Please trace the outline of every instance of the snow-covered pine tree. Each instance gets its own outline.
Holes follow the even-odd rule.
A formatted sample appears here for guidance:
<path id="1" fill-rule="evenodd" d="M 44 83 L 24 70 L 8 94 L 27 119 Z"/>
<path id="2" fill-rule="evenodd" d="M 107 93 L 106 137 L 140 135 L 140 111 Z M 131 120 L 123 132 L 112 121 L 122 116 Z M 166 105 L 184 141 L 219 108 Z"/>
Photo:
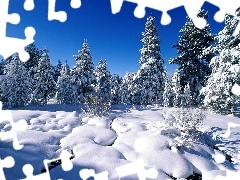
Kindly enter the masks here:
<path id="1" fill-rule="evenodd" d="M 32 82 L 30 77 L 26 69 L 23 64 L 20 60 L 18 55 L 17 55 L 10 61 L 5 66 L 5 73 L 4 77 L 2 81 L 2 99 L 3 105 L 9 108 L 27 105 L 29 101 L 30 95 L 32 91 Z"/>
<path id="2" fill-rule="evenodd" d="M 125 76 L 123 78 L 121 86 L 121 103 L 129 105 L 131 105 L 135 103 L 133 102 L 137 100 L 134 100 L 134 94 L 136 94 L 136 90 L 141 91 L 138 89 L 133 87 L 135 86 L 134 79 L 136 75 L 137 74 L 133 73 L 127 72 Z M 140 99 L 139 102 L 140 104 Z"/>
<path id="3" fill-rule="evenodd" d="M 71 71 L 72 81 L 74 85 L 77 89 L 78 99 L 80 103 L 83 103 L 86 96 L 92 93 L 93 93 L 94 90 L 92 85 L 95 81 L 95 78 L 93 73 L 94 69 L 94 65 L 93 63 L 89 45 L 87 40 L 84 40 L 83 44 L 82 49 L 78 51 L 78 55 L 74 55 L 73 57 L 75 58 L 76 62 L 76 64 Z"/>
<path id="4" fill-rule="evenodd" d="M 0 63 L 0 75 L 3 75 L 4 73 L 4 60 L 2 59 Z"/>
<path id="5" fill-rule="evenodd" d="M 209 65 L 210 61 L 214 54 L 210 52 L 203 54 L 203 51 L 214 43 L 214 37 L 211 32 L 210 26 L 208 23 L 204 29 L 200 29 L 196 28 L 192 20 L 187 16 L 187 21 L 183 27 L 180 31 L 180 35 L 179 39 L 176 44 L 172 46 L 177 49 L 178 57 L 170 59 L 170 64 L 177 64 L 179 69 L 181 73 L 180 81 L 181 87 L 182 92 L 188 83 L 191 91 L 191 95 L 193 99 L 193 105 L 199 105 L 198 98 L 200 89 L 205 85 L 206 81 L 206 77 L 210 75 L 211 71 Z M 209 14 L 203 10 L 200 10 L 197 17 L 207 19 Z"/>
<path id="6" fill-rule="evenodd" d="M 74 85 L 73 85 L 69 70 L 68 71 L 68 66 L 67 62 L 62 65 L 62 68 L 60 72 L 60 76 L 58 78 L 56 89 L 56 98 L 58 103 L 61 104 L 76 104 L 78 103 L 77 98 L 78 100 L 77 92 Z"/>
<path id="7" fill-rule="evenodd" d="M 95 92 L 100 99 L 104 102 L 110 102 L 111 104 L 111 76 L 109 71 L 107 67 L 107 63 L 106 60 L 102 60 L 102 58 L 99 62 L 97 67 L 95 68 L 94 75 L 96 78 L 96 82 L 94 84 L 94 88 Z"/>
<path id="8" fill-rule="evenodd" d="M 227 14 L 225 17 L 225 26 L 217 35 L 215 39 L 217 40 L 217 46 L 212 48 L 214 51 L 215 52 L 218 54 L 223 50 L 226 49 L 230 49 L 235 47 L 239 45 L 240 41 L 240 36 L 239 32 L 235 37 L 233 34 L 236 28 L 239 23 L 239 19 L 237 17 Z"/>
<path id="9" fill-rule="evenodd" d="M 26 51 L 29 53 L 30 57 L 28 61 L 24 63 L 24 65 L 30 74 L 30 77 L 33 78 L 35 71 L 35 67 L 36 69 L 39 63 L 39 59 L 41 58 L 42 51 L 37 48 L 35 44 L 36 43 L 33 43 L 31 44 L 26 47 Z"/>
<path id="10" fill-rule="evenodd" d="M 177 69 L 172 78 L 172 85 L 173 101 L 173 106 L 175 107 L 179 107 L 181 106 L 182 94 L 183 93 L 181 88 L 180 79 L 181 75 L 180 70 Z"/>
<path id="11" fill-rule="evenodd" d="M 208 79 L 206 87 L 202 87 L 201 94 L 205 96 L 203 103 L 204 108 L 205 107 L 209 110 L 213 112 L 221 113 L 223 109 L 228 109 L 229 113 L 233 113 L 234 109 L 234 105 L 240 102 L 240 101 L 239 97 L 238 97 L 232 93 L 232 88 L 235 83 L 239 83 L 240 81 L 240 44 L 239 46 L 231 49 L 231 50 L 227 49 L 223 49 L 220 54 L 212 58 L 210 65 L 212 69 L 212 72 Z"/>
<path id="12" fill-rule="evenodd" d="M 111 76 L 109 70 L 107 69 L 107 65 L 106 60 L 100 60 L 99 63 L 94 72 L 94 74 L 96 78 L 95 82 L 93 85 L 94 89 L 94 93 L 88 94 L 85 98 L 85 108 L 84 112 L 89 116 L 103 116 L 108 115 L 111 109 L 111 84 L 110 80 Z"/>
<path id="13" fill-rule="evenodd" d="M 26 51 L 29 53 L 30 57 L 28 61 L 24 63 L 24 65 L 28 70 L 33 67 L 37 67 L 38 66 L 38 62 L 41 56 L 41 51 L 36 47 L 35 43 L 33 43 L 31 44 L 26 47 Z"/>
<path id="14" fill-rule="evenodd" d="M 174 95 L 173 97 L 172 87 L 172 83 L 170 79 L 169 80 L 168 76 L 166 76 L 164 89 L 163 98 L 163 103 L 164 107 L 169 107 L 173 106 L 173 99 Z"/>
<path id="15" fill-rule="evenodd" d="M 120 104 L 121 102 L 121 91 L 120 86 L 121 88 L 122 78 L 118 76 L 120 75 L 115 74 L 112 76 L 111 77 L 111 95 L 112 99 L 111 100 L 112 104 Z"/>
<path id="16" fill-rule="evenodd" d="M 166 75 L 166 71 L 163 66 L 164 62 L 160 52 L 160 41 L 158 35 L 158 29 L 154 22 L 155 17 L 152 15 L 147 18 L 147 20 L 145 24 L 145 31 L 142 33 L 143 37 L 141 41 L 143 43 L 143 47 L 140 50 L 141 56 L 139 62 L 140 66 L 141 66 L 138 72 L 137 73 L 136 80 L 138 84 L 138 86 L 141 85 L 140 90 L 141 88 L 141 104 L 145 105 L 155 103 L 159 103 L 157 102 L 163 103 L 163 99 L 164 85 L 164 80 Z"/>
<path id="17" fill-rule="evenodd" d="M 34 80 L 34 90 L 32 96 L 31 102 L 32 104 L 41 105 L 47 104 L 47 102 L 50 98 L 54 96 L 56 91 L 56 83 L 54 80 L 54 71 L 53 71 L 48 52 L 49 51 L 45 48 L 39 60 L 38 65 L 35 69 L 33 80 Z"/>
<path id="18" fill-rule="evenodd" d="M 65 64 L 67 72 L 69 75 L 71 71 L 70 72 L 70 68 L 66 59 L 64 66 Z"/>
<path id="19" fill-rule="evenodd" d="M 58 77 L 61 75 L 62 67 L 63 66 L 61 61 L 59 59 L 58 62 L 56 66 L 55 68 L 54 66 L 54 79 L 56 83 L 58 81 Z"/>
<path id="20" fill-rule="evenodd" d="M 191 106 L 192 104 L 192 100 L 190 88 L 189 84 L 188 83 L 184 89 L 184 91 L 182 97 L 181 107 L 183 107 L 187 108 Z"/>

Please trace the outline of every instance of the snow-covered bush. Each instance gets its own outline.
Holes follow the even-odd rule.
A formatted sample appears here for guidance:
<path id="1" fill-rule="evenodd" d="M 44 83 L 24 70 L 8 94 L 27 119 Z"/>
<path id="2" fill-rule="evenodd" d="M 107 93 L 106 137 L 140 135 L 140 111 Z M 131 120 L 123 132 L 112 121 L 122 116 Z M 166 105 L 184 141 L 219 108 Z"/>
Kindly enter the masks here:
<path id="1" fill-rule="evenodd" d="M 198 141 L 201 136 L 202 132 L 200 130 L 201 127 L 204 119 L 205 119 L 205 114 L 201 109 L 187 108 L 181 108 L 173 111 L 173 116 L 176 117 L 169 120 L 165 119 L 164 122 L 165 129 L 174 129 L 175 132 L 181 132 L 179 133 L 175 133 L 176 136 L 174 138 L 175 141 L 173 142 L 172 146 L 179 147 L 185 146 L 186 147 L 190 147 L 194 144 L 193 143 Z M 163 134 L 169 136 L 169 132 L 168 134 Z"/>
<path id="2" fill-rule="evenodd" d="M 94 116 L 99 116 L 97 117 L 105 116 L 109 114 L 111 110 L 111 99 L 107 99 L 102 97 L 97 94 L 90 94 L 85 97 L 85 101 L 84 106 L 85 108 L 82 110 L 84 115 L 87 116 L 91 117 Z"/>

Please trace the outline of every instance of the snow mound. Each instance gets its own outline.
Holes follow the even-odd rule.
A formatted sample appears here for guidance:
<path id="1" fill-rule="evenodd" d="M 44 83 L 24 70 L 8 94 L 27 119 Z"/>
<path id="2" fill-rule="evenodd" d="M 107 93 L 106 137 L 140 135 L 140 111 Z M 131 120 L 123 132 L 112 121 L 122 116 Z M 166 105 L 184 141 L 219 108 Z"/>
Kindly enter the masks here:
<path id="1" fill-rule="evenodd" d="M 66 138 L 61 139 L 61 147 L 65 149 L 72 149 L 76 146 L 83 143 L 92 144 L 93 142 L 100 145 L 105 146 L 109 145 L 113 143 L 117 136 L 116 133 L 115 133 L 111 130 L 100 127 L 94 126 L 85 125 L 83 126 L 77 127 L 73 129 L 72 133 L 65 137 Z"/>

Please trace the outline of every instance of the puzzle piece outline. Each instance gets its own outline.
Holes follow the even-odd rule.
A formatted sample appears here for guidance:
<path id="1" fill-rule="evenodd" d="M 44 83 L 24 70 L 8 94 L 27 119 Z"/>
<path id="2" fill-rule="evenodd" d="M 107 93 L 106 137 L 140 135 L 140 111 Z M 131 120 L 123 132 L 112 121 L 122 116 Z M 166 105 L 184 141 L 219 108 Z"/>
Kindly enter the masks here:
<path id="1" fill-rule="evenodd" d="M 25 51 L 25 47 L 30 44 L 34 42 L 34 37 L 36 33 L 35 29 L 32 27 L 26 27 L 25 30 L 25 35 L 26 39 L 21 39 L 9 37 L 6 36 L 7 24 L 7 23 L 14 24 L 14 25 L 19 24 L 20 20 L 20 16 L 16 13 L 8 14 L 9 2 L 9 0 L 1 0 L 0 3 L 0 43 L 0 55 L 2 55 L 5 59 L 15 53 L 18 53 L 20 58 L 23 62 L 27 61 L 29 58 L 29 54 Z"/>
<path id="2" fill-rule="evenodd" d="M 3 159 L 0 158 L 0 179 L 2 180 L 6 180 L 6 178 L 4 174 L 3 168 L 12 168 L 14 166 L 15 162 L 14 158 L 12 156 L 8 156 Z"/>
<path id="3" fill-rule="evenodd" d="M 215 14 L 214 19 L 218 22 L 223 22 L 224 18 L 226 14 L 230 14 L 234 16 L 236 16 L 236 7 L 240 7 L 240 2 L 238 2 L 239 6 L 236 6 L 236 1 L 234 0 L 230 0 L 231 2 L 226 5 L 225 0 L 200 0 L 196 1 L 188 0 L 174 0 L 166 2 L 167 1 L 159 1 L 151 0 L 147 1 L 141 0 L 110 0 L 111 5 L 112 13 L 115 14 L 120 12 L 123 4 L 125 1 L 128 2 L 132 3 L 137 4 L 137 6 L 134 11 L 134 13 L 135 17 L 139 18 L 143 18 L 144 17 L 146 13 L 145 8 L 148 8 L 163 12 L 162 13 L 161 22 L 159 22 L 163 25 L 167 25 L 171 22 L 171 18 L 168 13 L 168 11 L 175 9 L 175 8 L 183 6 L 185 9 L 188 16 L 193 22 L 197 28 L 202 29 L 206 26 L 207 22 L 205 19 L 199 18 L 198 19 L 197 14 L 206 1 L 220 8 L 220 10 Z M 233 35 L 236 36 L 240 29 L 240 22 Z M 225 10 L 221 10 L 221 8 L 223 9 Z"/>
<path id="4" fill-rule="evenodd" d="M 25 164 L 22 168 L 23 173 L 25 174 L 26 178 L 22 179 L 23 180 L 43 180 L 41 179 L 47 180 L 51 180 L 50 177 L 50 172 L 48 164 L 51 164 L 49 163 L 61 160 L 62 161 L 61 165 L 62 169 L 66 172 L 66 171 L 70 171 L 73 167 L 72 161 L 70 159 L 72 156 L 72 154 L 65 150 L 64 149 L 61 153 L 59 158 L 51 159 L 45 159 L 43 162 L 46 172 L 37 175 L 33 175 L 33 166 L 30 164 Z"/>
<path id="5" fill-rule="evenodd" d="M 13 147 L 15 150 L 19 150 L 23 148 L 23 145 L 20 145 L 18 139 L 16 132 L 18 131 L 22 131 L 26 129 L 27 129 L 27 124 L 26 120 L 23 120 L 23 119 L 16 122 L 13 121 L 13 117 L 12 116 L 11 111 L 7 110 L 6 111 L 2 111 L 2 109 L 0 111 L 0 122 L 6 121 L 10 122 L 10 123 L 12 127 L 10 131 L 2 132 L 0 130 L 0 139 L 4 141 L 4 140 L 11 139 L 13 140 Z M 2 108 L 2 102 L 0 102 L 0 107 Z"/>

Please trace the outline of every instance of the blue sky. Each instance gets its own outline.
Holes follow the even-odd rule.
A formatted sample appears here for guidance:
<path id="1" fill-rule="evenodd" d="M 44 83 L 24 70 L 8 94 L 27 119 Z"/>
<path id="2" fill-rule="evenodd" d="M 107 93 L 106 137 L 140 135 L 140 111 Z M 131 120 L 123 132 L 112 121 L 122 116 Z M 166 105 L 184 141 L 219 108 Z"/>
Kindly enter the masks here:
<path id="1" fill-rule="evenodd" d="M 123 77 L 126 72 L 136 72 L 139 68 L 138 61 L 140 57 L 139 49 L 143 46 L 140 42 L 141 34 L 144 30 L 144 26 L 146 19 L 151 13 L 156 17 L 155 21 L 159 31 L 159 37 L 161 41 L 161 53 L 170 76 L 175 71 L 176 65 L 168 65 L 169 58 L 177 56 L 176 51 L 172 46 L 178 39 L 179 35 L 179 31 L 183 26 L 186 20 L 186 13 L 183 7 L 175 9 L 169 12 L 172 18 L 171 24 L 166 26 L 160 25 L 161 12 L 146 8 L 146 16 L 141 19 L 136 18 L 133 14 L 136 4 L 125 2 L 119 14 L 113 15 L 111 11 L 110 0 L 82 0 L 82 6 L 78 9 L 72 9 L 70 6 L 70 0 L 57 0 L 56 7 L 57 11 L 62 10 L 66 11 L 68 15 L 68 20 L 64 23 L 57 21 L 48 21 L 47 16 L 48 4 L 48 0 L 35 0 L 35 10 L 28 12 L 23 9 L 24 0 L 10 0 L 9 13 L 15 12 L 20 14 L 21 18 L 21 22 L 17 25 L 8 24 L 7 29 L 7 36 L 13 37 L 24 38 L 24 29 L 28 26 L 33 26 L 36 30 L 35 42 L 38 48 L 42 50 L 45 46 L 48 48 L 51 60 L 54 66 L 59 59 L 63 62 L 67 60 L 71 68 L 76 63 L 72 56 L 77 54 L 78 51 L 82 46 L 83 39 L 87 39 L 89 43 L 95 67 L 101 58 L 107 60 L 109 71 L 113 74 L 118 74 Z M 213 33 L 218 33 L 223 27 L 225 23 L 218 23 L 213 20 L 213 16 L 218 10 L 218 8 L 207 3 L 202 7 L 209 11 L 210 16 L 208 20 L 211 26 Z"/>

